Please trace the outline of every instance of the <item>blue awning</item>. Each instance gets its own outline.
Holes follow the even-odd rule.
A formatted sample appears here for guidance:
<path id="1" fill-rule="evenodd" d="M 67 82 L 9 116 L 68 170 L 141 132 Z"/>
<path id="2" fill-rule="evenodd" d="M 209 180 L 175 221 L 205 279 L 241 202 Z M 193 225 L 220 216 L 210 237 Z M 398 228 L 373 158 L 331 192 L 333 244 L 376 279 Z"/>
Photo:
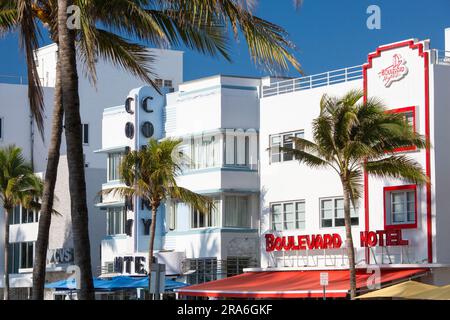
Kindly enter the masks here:
<path id="1" fill-rule="evenodd" d="M 117 276 L 107 279 L 93 278 L 95 291 L 103 292 L 132 289 L 143 288 L 148 288 L 148 277 Z M 49 289 L 62 290 L 76 290 L 76 282 L 74 278 L 62 280 L 45 285 L 45 288 Z M 165 291 L 170 291 L 174 289 L 183 287 L 188 285 L 187 284 L 169 279 L 165 279 Z"/>

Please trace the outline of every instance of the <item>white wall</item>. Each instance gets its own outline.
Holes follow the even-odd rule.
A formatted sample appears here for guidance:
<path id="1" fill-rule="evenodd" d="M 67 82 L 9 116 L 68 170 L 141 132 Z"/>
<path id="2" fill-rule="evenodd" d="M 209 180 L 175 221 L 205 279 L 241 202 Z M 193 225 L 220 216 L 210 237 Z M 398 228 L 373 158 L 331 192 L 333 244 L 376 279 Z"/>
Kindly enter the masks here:
<path id="1" fill-rule="evenodd" d="M 349 90 L 362 88 L 362 81 L 358 80 L 336 85 L 274 96 L 261 99 L 260 124 L 261 201 L 261 239 L 262 267 L 267 266 L 272 255 L 265 252 L 265 245 L 264 234 L 270 231 L 270 203 L 294 200 L 305 200 L 306 218 L 306 225 L 305 230 L 284 231 L 282 235 L 338 233 L 345 239 L 345 233 L 343 228 L 320 228 L 319 199 L 343 195 L 342 188 L 338 176 L 332 171 L 325 169 L 312 169 L 295 161 L 275 163 L 270 164 L 269 147 L 269 135 L 300 130 L 304 130 L 304 137 L 309 140 L 313 140 L 312 120 L 318 116 L 320 111 L 320 100 L 323 94 L 336 95 L 341 95 Z M 361 200 L 359 225 L 364 226 L 364 212 Z M 355 240 L 359 240 L 359 228 L 354 228 L 353 234 Z"/>

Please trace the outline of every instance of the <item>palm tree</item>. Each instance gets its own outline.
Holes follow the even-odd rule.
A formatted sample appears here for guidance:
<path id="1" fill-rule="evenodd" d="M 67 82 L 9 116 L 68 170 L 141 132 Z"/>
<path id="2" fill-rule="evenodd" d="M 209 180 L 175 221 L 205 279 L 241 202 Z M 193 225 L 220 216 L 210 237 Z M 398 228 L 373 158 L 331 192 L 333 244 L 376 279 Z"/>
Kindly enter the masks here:
<path id="1" fill-rule="evenodd" d="M 135 74 L 151 84 L 151 69 L 146 66 L 152 60 L 145 48 L 117 35 L 117 31 L 158 47 L 169 47 L 183 44 L 190 49 L 214 56 L 220 55 L 229 61 L 228 46 L 228 27 L 230 26 L 236 38 L 239 34 L 243 34 L 249 47 L 252 60 L 268 68 L 278 66 L 282 69 L 287 69 L 287 61 L 300 71 L 300 65 L 289 51 L 294 46 L 287 39 L 287 33 L 281 27 L 254 16 L 244 0 L 239 4 L 229 0 L 204 2 L 199 0 L 195 1 L 154 1 L 120 0 L 114 1 L 100 0 L 84 1 L 76 0 L 72 2 L 80 7 L 82 15 L 80 30 L 72 30 L 76 35 L 78 52 L 90 78 L 95 85 L 96 78 L 95 61 L 99 56 Z M 57 0 L 21 0 L 17 1 L 5 0 L 0 5 L 0 34 L 20 28 L 19 32 L 28 31 L 23 35 L 28 63 L 30 91 L 40 93 L 40 85 L 33 57 L 33 50 L 37 48 L 39 33 L 36 23 L 36 19 L 48 27 L 53 41 L 58 43 Z M 45 179 L 45 189 L 42 201 L 42 217 L 40 221 L 35 263 L 33 299 L 42 299 L 45 275 L 45 259 L 53 200 L 53 195 L 56 179 L 62 128 L 63 111 L 60 84 L 58 62 L 55 92 L 55 103 L 50 147 L 48 153 L 48 161 Z M 36 115 L 37 125 L 41 116 Z M 106 29 L 98 28 L 99 23 Z M 41 110 L 37 106 L 31 110 Z"/>
<path id="2" fill-rule="evenodd" d="M 37 203 L 36 199 L 42 194 L 42 182 L 38 177 L 34 175 L 31 165 L 25 161 L 21 149 L 12 145 L 0 149 L 0 176 L 0 199 L 3 205 L 5 226 L 4 235 L 4 292 L 4 300 L 9 300 L 9 219 L 15 206 L 20 205 L 27 209 L 38 209 Z"/>
<path id="3" fill-rule="evenodd" d="M 360 102 L 364 94 L 360 91 L 350 91 L 341 98 L 331 97 L 324 94 L 320 103 L 320 116 L 313 121 L 313 142 L 300 138 L 293 138 L 294 148 L 279 148 L 283 151 L 292 154 L 296 160 L 313 168 L 331 168 L 339 175 L 343 190 L 344 202 L 344 215 L 346 235 L 346 244 L 349 263 L 350 277 L 350 288 L 351 298 L 355 298 L 356 290 L 355 255 L 351 230 L 351 205 L 356 209 L 356 203 L 361 197 L 363 171 L 380 178 L 401 178 L 417 184 L 427 183 L 427 178 L 420 165 L 415 161 L 403 154 L 398 153 L 399 148 L 414 146 L 418 149 L 425 148 L 427 143 L 422 136 L 413 131 L 402 115 L 388 112 L 379 100 L 371 98 L 364 102 Z"/>
<path id="4" fill-rule="evenodd" d="M 150 230 L 150 234 L 148 260 L 148 266 L 149 288 L 150 290 L 152 263 L 157 215 L 158 209 L 163 202 L 169 199 L 183 202 L 204 213 L 213 205 L 211 199 L 205 196 L 200 195 L 177 185 L 176 178 L 181 172 L 181 169 L 186 160 L 182 153 L 177 151 L 182 141 L 169 139 L 159 142 L 154 139 L 150 139 L 146 147 L 139 151 L 133 151 L 125 155 L 120 166 L 120 170 L 122 181 L 126 186 L 102 190 L 101 193 L 107 195 L 111 194 L 126 198 L 138 197 L 150 204 L 152 215 Z"/>
<path id="5" fill-rule="evenodd" d="M 123 31 L 145 41 L 159 45 L 165 41 L 170 44 L 177 44 L 180 40 L 190 48 L 214 55 L 218 53 L 224 55 L 226 51 L 227 25 L 231 26 L 236 38 L 242 32 L 248 45 L 252 60 L 267 67 L 273 66 L 287 69 L 289 62 L 300 71 L 300 65 L 289 51 L 294 46 L 286 39 L 287 33 L 278 26 L 255 16 L 243 5 L 231 0 L 212 0 L 207 2 L 199 0 L 114 1 L 98 0 L 93 2 L 80 1 L 75 3 L 80 4 L 83 39 L 80 44 L 87 54 L 84 58 L 92 75 L 95 64 L 95 51 L 90 49 L 94 41 L 98 41 L 100 32 L 92 32 L 92 25 L 99 22 L 115 30 Z M 75 261 L 81 269 L 81 284 L 80 299 L 94 299 L 90 258 L 86 194 L 81 136 L 81 123 L 79 110 L 78 81 L 76 58 L 76 31 L 67 27 L 67 8 L 75 2 L 68 0 L 58 0 L 58 38 L 60 51 L 61 85 L 65 124 L 65 133 L 67 145 L 70 193 L 77 196 L 71 198 L 71 206 L 75 253 Z M 103 20 L 89 19 L 89 13 L 99 11 Z M 142 23 L 137 28 L 129 21 L 138 17 L 142 18 Z"/>

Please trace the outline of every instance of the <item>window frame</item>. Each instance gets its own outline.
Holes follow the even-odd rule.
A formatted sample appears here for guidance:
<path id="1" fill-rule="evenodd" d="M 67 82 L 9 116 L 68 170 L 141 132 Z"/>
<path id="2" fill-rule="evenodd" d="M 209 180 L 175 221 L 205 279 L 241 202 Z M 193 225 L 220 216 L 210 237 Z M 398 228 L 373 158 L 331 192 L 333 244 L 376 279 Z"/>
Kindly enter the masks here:
<path id="1" fill-rule="evenodd" d="M 3 141 L 4 135 L 4 118 L 0 116 L 0 141 Z"/>
<path id="2" fill-rule="evenodd" d="M 301 231 L 306 230 L 306 199 L 300 199 L 298 200 L 293 200 L 274 202 L 270 202 L 270 214 L 269 218 L 270 222 L 270 229 L 274 231 L 278 231 L 282 232 L 287 231 L 296 231 L 300 230 Z M 285 228 L 285 213 L 284 206 L 292 203 L 293 207 L 293 215 L 294 219 L 289 222 L 294 223 L 294 228 L 292 229 Z M 281 222 L 277 223 L 280 223 L 282 227 L 280 230 L 274 229 L 273 206 L 280 205 L 282 210 L 280 214 L 281 216 Z M 304 220 L 299 220 L 297 214 L 297 204 L 303 203 L 305 207 L 304 214 Z M 304 223 L 304 228 L 298 228 L 296 224 L 301 221 Z"/>
<path id="3" fill-rule="evenodd" d="M 127 212 L 124 207 L 108 207 L 106 212 L 107 216 L 106 227 L 106 232 L 107 236 L 127 235 L 126 231 L 127 217 Z M 122 215 L 123 223 L 122 227 L 123 231 L 122 233 L 116 233 L 117 230 L 115 230 L 117 215 L 120 213 Z M 110 231 L 112 231 L 110 228 L 110 210 L 114 210 L 113 214 L 114 218 L 112 225 L 114 233 Z M 120 210 L 118 209 L 122 210 L 120 212 L 115 210 Z"/>
<path id="4" fill-rule="evenodd" d="M 90 136 L 89 131 L 90 126 L 89 123 L 82 123 L 82 142 L 84 146 L 88 146 L 89 144 L 89 140 Z M 85 141 L 86 135 L 87 137 L 87 142 L 85 142 Z M 86 127 L 87 128 L 87 136 L 86 134 Z"/>
<path id="5" fill-rule="evenodd" d="M 107 160 L 107 182 L 116 182 L 121 180 L 122 178 L 120 173 L 120 169 L 119 167 L 121 162 L 122 162 L 125 155 L 123 152 L 110 152 L 112 153 L 108 153 Z M 119 164 L 115 164 L 114 169 L 115 172 L 117 169 L 117 174 L 119 176 L 112 179 L 111 176 L 112 172 L 110 162 L 111 164 L 111 156 L 114 155 L 118 155 L 119 160 Z"/>
<path id="6" fill-rule="evenodd" d="M 417 123 L 416 110 L 416 106 L 407 106 L 409 107 L 398 108 L 387 110 L 388 113 L 401 114 L 403 114 L 412 113 L 413 117 L 413 128 L 414 132 L 417 132 Z M 417 151 L 417 147 L 415 146 L 405 146 L 407 147 L 402 147 L 394 149 L 393 151 L 394 153 L 407 152 Z"/>
<path id="7" fill-rule="evenodd" d="M 344 197 L 342 196 L 335 196 L 333 197 L 325 197 L 319 198 L 319 229 L 345 228 L 345 220 L 344 220 L 344 224 L 342 226 L 338 225 L 336 225 L 336 213 L 337 209 L 336 202 L 337 200 L 341 200 L 344 201 Z M 322 223 L 323 218 L 322 217 L 322 201 L 326 201 L 327 200 L 331 200 L 333 204 L 332 211 L 332 225 L 330 226 L 323 226 Z M 355 218 L 359 219 L 357 224 L 352 224 L 351 227 L 359 227 L 360 225 L 360 219 L 359 206 L 355 207 L 354 209 L 353 206 L 350 202 L 350 219 Z M 352 210 L 353 209 L 353 212 L 357 213 L 357 216 L 351 216 Z M 344 218 L 341 219 L 346 219 L 344 215 Z M 325 220 L 329 220 L 331 219 L 327 219 Z M 340 219 L 342 218 L 337 218 Z"/>
<path id="8" fill-rule="evenodd" d="M 305 132 L 304 129 L 301 129 L 297 130 L 285 132 L 274 134 L 269 135 L 269 164 L 287 162 L 294 161 L 296 160 L 295 156 L 292 155 L 292 159 L 286 160 L 284 158 L 286 153 L 280 150 L 277 151 L 279 152 L 273 153 L 272 146 L 272 140 L 274 137 L 278 137 L 280 141 L 278 145 L 281 147 L 284 147 L 286 141 L 285 140 L 287 136 L 299 137 L 297 135 L 302 134 L 304 139 L 304 136 Z M 279 161 L 273 161 L 273 154 L 278 154 L 279 156 Z M 292 146 L 294 145 L 294 141 L 291 141 Z"/>
<path id="9" fill-rule="evenodd" d="M 204 214 L 190 206 L 190 229 L 194 230 L 201 229 L 214 228 L 221 227 L 221 199 L 219 198 L 213 198 L 212 202 L 216 205 L 216 209 L 209 205 L 208 213 L 204 215 L 203 220 L 203 225 L 199 227 L 200 221 L 200 216 Z M 197 226 L 194 226 L 194 221 L 196 221 Z M 214 214 L 216 217 L 216 221 L 214 221 Z M 195 215 L 196 219 L 193 219 Z M 212 211 L 216 211 L 215 213 Z"/>
<path id="10" fill-rule="evenodd" d="M 384 219 L 384 224 L 385 230 L 411 229 L 416 229 L 418 225 L 418 204 L 417 185 L 411 184 L 410 185 L 406 185 L 388 186 L 383 188 L 383 197 Z M 391 208 L 392 204 L 391 195 L 394 192 L 403 192 L 405 193 L 409 191 L 414 191 L 414 222 L 410 223 L 393 223 L 392 219 L 393 217 Z M 389 202 L 389 213 L 387 210 L 388 204 Z M 387 196 L 389 193 L 389 199 Z"/>

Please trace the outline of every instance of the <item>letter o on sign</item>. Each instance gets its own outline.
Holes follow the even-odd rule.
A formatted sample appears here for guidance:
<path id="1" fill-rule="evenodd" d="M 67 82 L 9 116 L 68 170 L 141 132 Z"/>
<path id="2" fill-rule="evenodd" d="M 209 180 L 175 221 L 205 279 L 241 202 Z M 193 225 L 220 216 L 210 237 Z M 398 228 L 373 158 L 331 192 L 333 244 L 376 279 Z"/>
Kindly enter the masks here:
<path id="1" fill-rule="evenodd" d="M 133 123 L 129 122 L 127 122 L 125 126 L 125 134 L 127 138 L 132 139 L 134 136 L 134 127 Z"/>
<path id="2" fill-rule="evenodd" d="M 141 127 L 141 131 L 145 138 L 151 138 L 153 136 L 154 132 L 154 127 L 152 123 L 148 121 L 147 121 L 143 123 Z"/>

